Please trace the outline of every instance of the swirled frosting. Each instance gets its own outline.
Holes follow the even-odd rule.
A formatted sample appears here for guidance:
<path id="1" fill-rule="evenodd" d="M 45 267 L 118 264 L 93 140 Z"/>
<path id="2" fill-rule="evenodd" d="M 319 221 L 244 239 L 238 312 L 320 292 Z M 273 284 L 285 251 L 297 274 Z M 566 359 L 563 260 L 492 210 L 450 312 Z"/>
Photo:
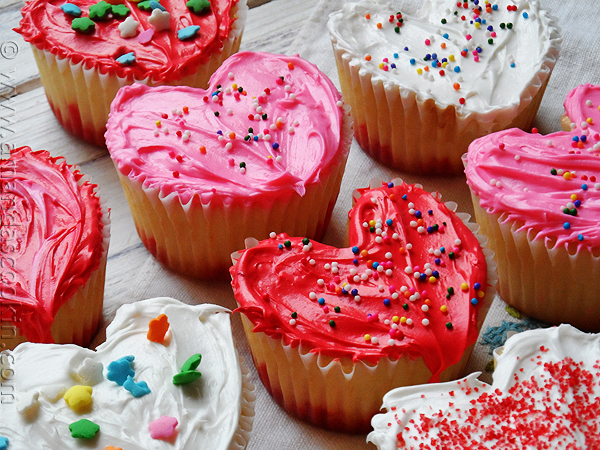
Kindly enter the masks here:
<path id="1" fill-rule="evenodd" d="M 469 147 L 466 170 L 467 181 L 474 195 L 478 197 L 481 207 L 492 213 L 502 215 L 503 220 L 519 223 L 519 230 L 530 232 L 533 239 L 544 239 L 548 247 L 563 246 L 579 250 L 597 248 L 600 244 L 600 230 L 597 225 L 600 214 L 600 131 L 600 87 L 588 84 L 577 87 L 569 93 L 564 105 L 566 113 L 573 124 L 571 132 L 558 132 L 547 135 L 531 134 L 515 129 L 495 133 L 476 140 Z"/>
<path id="2" fill-rule="evenodd" d="M 414 359 L 422 357 L 435 381 L 447 367 L 457 363 L 478 335 L 478 311 L 484 304 L 488 287 L 486 259 L 477 239 L 461 219 L 436 198 L 418 187 L 400 182 L 377 188 L 355 191 L 356 203 L 350 212 L 350 247 L 339 249 L 304 239 L 272 234 L 271 238 L 239 253 L 236 264 L 231 269 L 233 290 L 241 312 L 254 324 L 254 329 L 293 346 L 303 344 L 313 352 L 336 358 L 346 357 L 375 364 L 383 357 L 397 359 L 405 355 Z"/>
<path id="3" fill-rule="evenodd" d="M 464 116 L 473 112 L 486 113 L 500 108 L 517 107 L 524 100 L 529 101 L 554 66 L 560 45 L 558 30 L 553 18 L 534 0 L 464 3 L 453 0 L 426 0 L 414 17 L 403 13 L 390 3 L 369 0 L 356 3 L 346 3 L 341 10 L 331 15 L 328 26 L 334 45 L 346 52 L 352 66 L 359 66 L 362 73 L 371 74 L 373 83 L 383 82 L 387 89 L 399 88 L 405 97 L 416 95 L 418 101 L 433 99 L 440 108 L 454 104 L 458 114 Z"/>
<path id="4" fill-rule="evenodd" d="M 600 412 L 600 386 L 598 382 L 600 358 L 600 335 L 583 333 L 567 324 L 555 328 L 526 331 L 510 338 L 498 359 L 492 385 L 477 381 L 478 372 L 458 381 L 394 389 L 384 396 L 383 407 L 388 411 L 371 419 L 374 431 L 369 434 L 367 440 L 376 444 L 379 450 L 405 449 L 498 449 L 514 450 L 535 449 L 597 449 L 600 437 L 597 425 Z"/>
<path id="5" fill-rule="evenodd" d="M 108 446 L 130 450 L 197 450 L 201 449 L 220 450 L 244 448 L 251 428 L 253 412 L 252 386 L 244 379 L 232 338 L 229 311 L 219 306 L 207 304 L 190 306 L 169 298 L 158 298 L 122 306 L 107 330 L 107 340 L 94 351 L 73 345 L 23 343 L 11 352 L 1 353 L 5 377 L 4 385 L 14 386 L 12 402 L 5 396 L 1 405 L 0 435 L 8 437 L 10 449 L 34 448 L 39 450 L 76 449 L 83 445 L 103 450 Z M 109 379 L 110 363 L 131 355 L 134 383 L 146 382 L 150 394 L 136 398 L 122 386 Z M 74 385 L 90 385 L 93 405 L 89 410 L 74 412 L 63 399 L 63 394 Z M 177 434 L 172 440 L 152 439 L 148 424 L 162 416 L 173 417 L 178 421 Z M 177 386 L 172 381 L 189 357 L 201 353 L 201 363 L 196 368 L 202 375 L 190 384 Z M 69 425 L 81 419 L 88 419 L 101 427 L 93 441 L 71 438 Z M 158 343 L 147 339 L 149 320 L 165 313 L 170 325 L 164 342 Z"/>
<path id="6" fill-rule="evenodd" d="M 89 278 L 92 272 L 99 267 L 101 256 L 106 249 L 104 245 L 102 209 L 96 192 L 97 186 L 82 179 L 83 174 L 60 158 L 52 158 L 47 151 L 34 152 L 28 147 L 22 147 L 12 151 L 9 159 L 0 160 L 1 190 L 0 207 L 2 242 L 0 256 L 4 285 L 0 302 L 0 318 L 4 321 L 13 323 L 28 340 L 34 342 L 53 342 L 50 328 L 58 310 Z"/>
<path id="7" fill-rule="evenodd" d="M 23 18 L 17 30 L 26 41 L 40 49 L 46 50 L 61 59 L 68 58 L 74 65 L 83 62 L 86 68 L 96 68 L 103 74 L 115 74 L 124 78 L 142 80 L 149 77 L 153 82 L 168 82 L 196 72 L 198 66 L 207 62 L 212 54 L 220 51 L 236 20 L 231 10 L 239 0 L 210 0 L 210 9 L 200 14 L 195 14 L 186 5 L 186 1 L 163 0 L 159 2 L 170 16 L 168 29 L 155 30 L 150 19 L 152 10 L 144 11 L 139 7 L 143 2 L 128 0 L 111 1 L 110 4 L 126 6 L 129 10 L 127 19 L 109 16 L 105 19 L 95 21 L 95 30 L 92 34 L 76 32 L 71 26 L 75 16 L 65 13 L 61 8 L 68 2 L 64 0 L 29 0 L 22 9 Z M 95 0 L 75 0 L 71 3 L 81 9 L 81 17 L 88 17 L 90 8 L 99 2 Z M 124 21 L 132 19 L 139 23 L 131 37 L 123 37 L 119 28 Z M 191 38 L 183 40 L 177 38 L 179 30 L 191 26 L 200 26 L 200 31 Z M 116 59 L 130 53 L 134 54 L 134 62 L 121 63 Z M 148 43 L 139 36 L 151 36 Z"/>
<path id="8" fill-rule="evenodd" d="M 296 57 L 263 53 L 242 52 L 227 59 L 211 78 L 209 90 L 167 86 L 150 88 L 139 84 L 122 88 L 112 105 L 106 136 L 107 146 L 118 169 L 123 175 L 143 183 L 144 187 L 159 189 L 163 196 L 175 193 L 185 205 L 196 195 L 206 204 L 217 194 L 226 204 L 241 198 L 259 199 L 288 192 L 303 195 L 307 184 L 319 182 L 322 173 L 328 174 L 332 166 L 340 164 L 345 146 L 341 145 L 342 121 L 344 111 L 339 94 L 329 79 L 312 64 Z"/>

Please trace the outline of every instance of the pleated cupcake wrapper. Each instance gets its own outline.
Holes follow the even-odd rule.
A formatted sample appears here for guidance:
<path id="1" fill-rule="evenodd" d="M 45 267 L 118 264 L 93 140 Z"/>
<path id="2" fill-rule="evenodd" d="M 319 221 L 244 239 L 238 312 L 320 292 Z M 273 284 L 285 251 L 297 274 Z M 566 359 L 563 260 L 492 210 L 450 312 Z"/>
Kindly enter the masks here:
<path id="1" fill-rule="evenodd" d="M 383 356 L 375 366 L 358 360 L 355 364 L 348 356 L 334 359 L 318 353 L 310 353 L 311 347 L 301 344 L 296 347 L 285 344 L 281 338 L 273 338 L 262 332 L 255 332 L 253 323 L 242 312 L 242 320 L 256 367 L 262 382 L 281 407 L 289 414 L 320 427 L 351 433 L 365 433 L 371 430 L 370 420 L 381 409 L 383 395 L 395 387 L 426 383 L 432 376 L 422 357 L 413 358 L 406 354 L 396 360 Z M 497 280 L 493 252 L 485 247 L 486 237 L 478 233 L 478 226 L 469 221 L 470 217 L 467 213 L 455 213 L 474 234 L 482 245 L 488 269 L 488 283 L 485 299 L 479 312 L 477 326 L 479 331 L 495 295 L 495 287 Z M 440 377 L 441 382 L 461 378 L 475 343 L 464 351 L 459 362 L 445 370 Z M 446 207 L 455 212 L 458 205 L 453 202 L 446 202 Z M 381 187 L 381 181 L 371 180 L 370 187 Z M 247 245 L 252 247 L 258 241 L 249 239 Z M 402 183 L 402 179 L 394 179 L 394 184 Z M 433 193 L 437 198 L 441 198 L 440 193 Z M 359 194 L 355 191 L 354 198 Z"/>
<path id="2" fill-rule="evenodd" d="M 232 16 L 237 15 L 237 19 L 233 24 L 229 38 L 223 42 L 222 50 L 213 54 L 206 63 L 199 65 L 196 72 L 182 78 L 169 80 L 156 84 L 150 77 L 140 80 L 130 77 L 124 78 L 115 74 L 103 73 L 97 68 L 86 68 L 83 62 L 74 64 L 70 58 L 60 58 L 46 50 L 31 46 L 40 73 L 40 77 L 50 106 L 60 124 L 72 134 L 96 145 L 105 146 L 104 135 L 112 101 L 121 87 L 137 82 L 152 86 L 161 84 L 180 85 L 202 88 L 206 88 L 213 72 L 231 55 L 239 50 L 248 10 L 246 0 L 240 0 L 231 12 Z"/>
<path id="3" fill-rule="evenodd" d="M 89 346 L 97 331 L 102 315 L 104 294 L 106 265 L 110 236 L 110 213 L 105 200 L 101 198 L 100 191 L 97 184 L 94 189 L 95 196 L 100 199 L 102 230 L 102 252 L 98 268 L 93 271 L 86 282 L 58 309 L 51 327 L 51 333 L 55 343 L 60 344 L 72 343 L 84 347 Z M 0 349 L 14 349 L 19 343 L 27 341 L 26 337 L 17 328 L 14 337 L 9 339 L 2 339 L 2 343 L 6 346 Z M 87 182 L 92 183 L 90 177 L 85 174 L 77 181 L 80 187 Z M 80 169 L 73 164 L 69 169 L 73 172 Z M 59 159 L 56 164 L 62 163 L 63 159 Z M 7 324 L 2 322 L 3 327 Z"/>
<path id="4" fill-rule="evenodd" d="M 523 229 L 522 224 L 508 219 L 506 215 L 490 212 L 480 206 L 480 199 L 476 195 L 472 195 L 476 220 L 481 227 L 481 232 L 489 237 L 488 245 L 495 253 L 498 269 L 498 292 L 502 299 L 518 310 L 532 317 L 551 324 L 568 323 L 584 331 L 600 331 L 600 247 L 594 250 L 582 249 L 578 251 L 549 243 L 542 239 L 536 239 L 536 231 L 529 229 Z"/>
<path id="5" fill-rule="evenodd" d="M 146 248 L 163 264 L 173 270 L 193 277 L 207 279 L 215 277 L 229 279 L 228 269 L 231 265 L 231 254 L 244 247 L 244 242 L 247 237 L 266 239 L 270 232 L 285 232 L 293 236 L 303 236 L 318 240 L 323 236 L 329 221 L 340 187 L 352 138 L 352 119 L 347 113 L 343 117 L 339 157 L 322 170 L 319 181 L 306 185 L 305 195 L 301 196 L 289 189 L 281 193 L 258 195 L 256 200 L 251 197 L 236 199 L 230 204 L 225 203 L 217 192 L 209 203 L 203 203 L 198 193 L 194 195 L 188 203 L 183 204 L 177 193 L 163 194 L 159 188 L 145 186 L 142 181 L 130 179 L 118 172 L 129 204 L 137 231 Z"/>
<path id="6" fill-rule="evenodd" d="M 228 450 L 245 450 L 249 441 L 253 424 L 255 412 L 255 405 L 256 397 L 254 384 L 250 380 L 250 370 L 245 365 L 244 357 L 238 354 L 238 357 L 242 375 L 241 410 L 239 422 L 234 436 L 232 439 Z"/>
<path id="7" fill-rule="evenodd" d="M 332 34 L 332 41 L 342 92 L 355 121 L 355 136 L 362 149 L 373 158 L 402 171 L 426 174 L 460 174 L 464 171 L 460 156 L 466 152 L 469 144 L 475 139 L 493 132 L 514 127 L 529 129 L 535 117 L 557 58 L 560 41 L 556 24 L 552 20 L 549 25 L 553 30 L 550 38 L 553 44 L 538 72 L 532 75 L 531 82 L 521 95 L 520 103 L 485 113 L 474 112 L 464 115 L 452 105 L 444 106 L 438 105 L 433 98 L 420 98 L 415 91 L 401 86 L 368 72 L 362 65 L 362 55 L 356 56 L 346 50 L 349 44 L 339 41 Z"/>

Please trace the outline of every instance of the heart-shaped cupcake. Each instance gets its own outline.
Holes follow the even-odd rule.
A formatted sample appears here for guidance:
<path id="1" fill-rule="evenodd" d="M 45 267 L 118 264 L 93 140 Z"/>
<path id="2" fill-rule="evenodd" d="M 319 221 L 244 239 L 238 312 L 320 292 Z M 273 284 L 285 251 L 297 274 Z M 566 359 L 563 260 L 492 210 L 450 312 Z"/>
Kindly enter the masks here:
<path id="1" fill-rule="evenodd" d="M 110 229 L 107 209 L 101 203 L 97 189 L 76 167 L 68 165 L 62 158 L 52 158 L 47 151 L 34 152 L 27 146 L 12 150 L 9 158 L 0 161 L 1 186 L 2 190 L 1 202 L 2 243 L 0 257 L 3 284 L 0 311 L 2 330 L 0 349 L 11 348 L 20 341 L 74 343 L 88 346 L 96 330 L 102 309 L 104 274 Z"/>
<path id="2" fill-rule="evenodd" d="M 529 448 L 566 449 L 576 448 L 587 449 L 597 448 L 600 437 L 597 425 L 600 412 L 599 366 L 600 362 L 600 335 L 586 334 L 568 325 L 552 328 L 527 331 L 510 338 L 499 356 L 495 354 L 496 364 L 493 383 L 489 385 L 477 380 L 478 372 L 459 381 L 446 383 L 395 389 L 384 396 L 383 408 L 388 412 L 374 416 L 372 423 L 374 430 L 367 438 L 381 450 L 394 450 L 404 448 L 468 449 L 472 448 L 518 450 Z"/>
<path id="3" fill-rule="evenodd" d="M 243 450 L 246 446 L 252 426 L 254 397 L 247 373 L 241 366 L 233 341 L 229 311 L 219 306 L 207 304 L 191 306 L 170 298 L 157 298 L 122 306 L 107 330 L 107 340 L 94 351 L 73 345 L 23 343 L 13 351 L 0 354 L 3 384 L 12 389 L 3 391 L 3 401 L 0 405 L 0 435 L 9 439 L 9 449 L 78 449 L 89 446 L 96 448 L 199 450 Z M 152 319 L 165 315 L 169 323 L 167 334 L 157 342 L 147 339 Z M 184 377 L 190 373 L 201 372 L 201 376 Z"/>
<path id="4" fill-rule="evenodd" d="M 351 138 L 350 120 L 339 94 L 329 79 L 313 65 L 296 57 L 245 52 L 233 56 L 212 76 L 208 90 L 165 86 L 153 88 L 138 84 L 121 89 L 112 106 L 106 137 L 107 145 L 123 181 L 138 230 L 143 242 L 157 258 L 176 270 L 207 278 L 218 271 L 225 275 L 232 252 L 242 247 L 247 236 L 267 237 L 272 229 L 316 237 L 323 234 L 338 192 Z M 169 216 L 153 223 L 146 211 L 161 208 L 161 203 Z M 178 244 L 173 244 L 171 237 L 181 233 L 191 233 Z"/>
<path id="5" fill-rule="evenodd" d="M 356 432 L 365 429 L 364 414 L 377 412 L 385 387 L 455 378 L 464 358 L 475 339 L 490 301 L 486 259 L 477 239 L 463 219 L 439 200 L 439 195 L 430 195 L 418 187 L 397 180 L 379 188 L 356 190 L 354 207 L 350 212 L 350 247 L 338 249 L 303 238 L 291 238 L 284 234 L 276 235 L 232 256 L 238 262 L 231 268 L 233 289 L 240 311 L 248 320 L 246 330 L 262 381 L 284 408 L 290 412 L 322 426 Z M 294 394 L 289 391 L 289 380 L 274 379 L 284 364 L 262 359 L 261 350 L 252 344 L 261 332 L 284 347 L 301 348 L 300 352 L 317 356 L 328 364 L 332 359 L 342 361 L 343 371 L 352 373 L 340 388 L 327 379 L 327 396 L 352 405 L 363 403 L 352 417 L 344 417 L 343 405 L 328 411 L 332 418 L 324 418 L 318 413 L 328 409 L 311 395 L 313 405 L 304 409 L 302 394 L 292 400 Z M 358 374 L 366 366 L 382 370 L 389 360 L 399 363 L 382 376 L 375 370 L 366 377 L 382 377 L 375 382 Z M 344 389 L 362 389 L 362 383 L 370 390 L 369 394 L 354 395 L 349 401 L 345 399 Z M 412 361 L 413 367 L 403 368 L 400 378 L 393 372 L 401 367 L 400 360 Z M 320 380 L 312 373 L 309 384 L 319 385 Z M 415 360 L 420 361 L 419 370 L 414 367 Z M 299 393 L 311 387 L 295 388 Z M 297 372 L 293 377 L 303 380 Z"/>
<path id="6" fill-rule="evenodd" d="M 597 300 L 598 282 L 600 278 L 600 233 L 598 227 L 600 216 L 600 96 L 600 87 L 587 84 L 570 91 L 565 103 L 566 121 L 572 122 L 571 131 L 554 133 L 544 136 L 513 129 L 486 136 L 472 143 L 465 158 L 467 181 L 474 197 L 477 221 L 482 227 L 482 232 L 490 237 L 489 245 L 494 251 L 499 264 L 499 292 L 503 299 L 517 308 L 540 319 L 554 323 L 566 322 L 585 329 L 600 329 L 600 307 Z"/>
<path id="7" fill-rule="evenodd" d="M 460 157 L 472 140 L 489 133 L 511 127 L 529 128 L 536 113 L 552 69 L 557 58 L 560 41 L 554 19 L 547 14 L 536 0 L 501 0 L 495 3 L 457 2 L 453 0 L 426 0 L 415 16 L 406 14 L 390 3 L 369 0 L 356 3 L 346 3 L 341 10 L 332 14 L 328 24 L 335 53 L 342 90 L 356 123 L 355 135 L 362 148 L 372 156 L 403 171 L 450 174 L 462 171 Z"/>

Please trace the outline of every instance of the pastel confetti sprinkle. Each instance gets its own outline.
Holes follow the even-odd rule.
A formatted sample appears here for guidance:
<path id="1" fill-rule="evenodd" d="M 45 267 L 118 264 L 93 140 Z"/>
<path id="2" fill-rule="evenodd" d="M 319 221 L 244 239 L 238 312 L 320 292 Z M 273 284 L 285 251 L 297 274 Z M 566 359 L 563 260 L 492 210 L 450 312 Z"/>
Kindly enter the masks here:
<path id="1" fill-rule="evenodd" d="M 139 26 L 139 22 L 135 20 L 132 16 L 128 16 L 123 22 L 118 25 L 118 28 L 120 32 L 121 37 L 125 39 L 128 38 L 135 37 L 137 34 L 137 30 Z"/>
<path id="2" fill-rule="evenodd" d="M 21 414 L 26 414 L 34 407 L 38 405 L 39 393 L 36 391 L 32 391 L 22 394 L 16 404 L 16 410 Z"/>
<path id="3" fill-rule="evenodd" d="M 120 64 L 125 65 L 129 65 L 133 64 L 136 60 L 134 52 L 124 54 L 116 59 Z"/>
<path id="4" fill-rule="evenodd" d="M 150 0 L 149 5 L 152 10 L 156 9 L 160 9 L 162 11 L 166 11 L 166 8 L 160 4 L 161 3 L 155 0 Z"/>
<path id="5" fill-rule="evenodd" d="M 65 14 L 70 15 L 76 17 L 80 17 L 82 13 L 81 9 L 76 5 L 71 3 L 66 3 L 61 6 L 61 9 Z"/>
<path id="6" fill-rule="evenodd" d="M 201 354 L 195 354 L 186 360 L 182 367 L 181 372 L 173 377 L 173 385 L 179 385 L 188 384 L 192 382 L 201 377 L 201 373 L 196 370 L 199 365 L 201 361 Z"/>
<path id="7" fill-rule="evenodd" d="M 1 436 L 0 437 L 0 450 L 7 450 L 8 446 L 9 446 L 9 440 L 7 437 Z"/>
<path id="8" fill-rule="evenodd" d="M 129 355 L 118 359 L 110 363 L 108 367 L 107 379 L 116 383 L 121 387 L 127 379 L 128 376 L 134 377 L 136 372 L 131 368 L 131 364 L 134 360 L 134 356 Z"/>
<path id="9" fill-rule="evenodd" d="M 103 0 L 102 0 L 97 3 L 89 7 L 89 18 L 94 21 L 101 21 L 107 19 L 112 10 L 112 5 Z"/>
<path id="10" fill-rule="evenodd" d="M 72 410 L 76 412 L 80 412 L 83 410 L 90 409 L 93 403 L 92 394 L 93 389 L 89 386 L 75 385 L 68 390 L 64 395 L 64 399 L 67 404 Z"/>
<path id="11" fill-rule="evenodd" d="M 86 419 L 82 419 L 69 425 L 69 429 L 73 438 L 86 439 L 93 439 L 101 428 L 98 425 L 91 421 Z"/>
<path id="12" fill-rule="evenodd" d="M 113 18 L 120 19 L 127 17 L 131 10 L 125 5 L 121 4 L 116 4 L 118 5 L 112 5 L 111 8 L 111 12 L 113 16 Z"/>
<path id="13" fill-rule="evenodd" d="M 103 381 L 104 380 L 103 371 L 103 364 L 95 361 L 91 358 L 85 358 L 79 367 L 76 372 L 72 373 L 72 378 L 78 383 L 82 385 L 93 386 Z"/>
<path id="14" fill-rule="evenodd" d="M 161 31 L 170 29 L 170 13 L 166 11 L 161 11 L 163 10 L 157 8 L 152 10 L 151 16 L 148 19 L 148 21 L 155 31 Z"/>
<path id="15" fill-rule="evenodd" d="M 167 316 L 164 314 L 160 314 L 159 316 L 149 321 L 149 329 L 147 335 L 147 339 L 153 342 L 162 343 L 169 328 L 169 324 Z"/>
<path id="16" fill-rule="evenodd" d="M 72 29 L 79 33 L 86 34 L 90 34 L 94 33 L 95 29 L 95 22 L 88 17 L 81 17 L 73 20 L 71 24 Z"/>
<path id="17" fill-rule="evenodd" d="M 189 10 L 196 14 L 202 14 L 208 12 L 211 6 L 210 2 L 207 0 L 189 0 L 186 4 Z"/>
<path id="18" fill-rule="evenodd" d="M 155 31 L 154 31 L 153 27 L 148 29 L 140 33 L 138 37 L 138 42 L 144 45 L 145 44 L 149 43 L 151 41 Z"/>
<path id="19" fill-rule="evenodd" d="M 150 434 L 153 439 L 161 439 L 165 440 L 172 437 L 178 424 L 177 418 L 166 416 L 161 416 L 161 417 L 151 422 L 149 425 Z"/>
<path id="20" fill-rule="evenodd" d="M 192 25 L 187 27 L 186 27 L 178 31 L 178 38 L 183 41 L 183 40 L 187 40 L 192 38 L 193 37 L 199 32 L 200 28 L 200 26 L 196 25 Z"/>
<path id="21" fill-rule="evenodd" d="M 131 393 L 134 397 L 139 398 L 146 395 L 151 393 L 151 391 L 148 387 L 147 383 L 143 381 L 135 382 L 131 376 L 128 376 L 126 380 L 123 385 L 124 388 Z"/>

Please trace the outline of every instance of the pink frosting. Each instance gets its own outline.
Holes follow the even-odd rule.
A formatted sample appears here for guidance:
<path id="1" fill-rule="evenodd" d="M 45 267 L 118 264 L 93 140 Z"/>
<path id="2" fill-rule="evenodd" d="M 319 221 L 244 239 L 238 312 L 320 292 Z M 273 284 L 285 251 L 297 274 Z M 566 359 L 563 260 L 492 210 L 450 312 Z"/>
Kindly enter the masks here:
<path id="1" fill-rule="evenodd" d="M 103 251 L 102 214 L 99 200 L 94 191 L 97 186 L 87 182 L 80 182 L 82 175 L 57 157 L 52 159 L 46 151 L 34 152 L 28 147 L 22 147 L 11 152 L 11 158 L 0 162 L 0 169 L 2 176 L 1 216 L 2 220 L 2 245 L 0 253 L 0 264 L 2 268 L 3 286 L 0 301 L 0 318 L 15 324 L 30 342 L 53 342 L 50 329 L 58 310 L 89 278 L 92 272 L 98 268 Z"/>
<path id="2" fill-rule="evenodd" d="M 263 332 L 292 346 L 303 344 L 313 352 L 337 358 L 346 357 L 375 364 L 383 357 L 399 358 L 406 355 L 414 359 L 422 357 L 432 374 L 431 381 L 437 381 L 444 370 L 459 362 L 467 348 L 476 341 L 478 333 L 478 312 L 483 305 L 487 287 L 487 266 L 485 257 L 477 239 L 460 218 L 436 198 L 417 187 L 403 183 L 396 186 L 392 183 L 384 188 L 358 190 L 356 204 L 349 213 L 349 247 L 338 249 L 305 239 L 280 234 L 242 251 L 237 262 L 231 269 L 233 290 L 241 312 L 254 324 L 254 331 Z M 415 277 L 416 272 L 423 272 L 423 279 Z M 378 220 L 381 232 L 376 232 Z"/>
<path id="3" fill-rule="evenodd" d="M 339 93 L 329 79 L 312 64 L 297 57 L 248 52 L 242 52 L 231 57 L 212 75 L 209 90 L 166 86 L 152 88 L 139 84 L 122 88 L 112 105 L 106 136 L 107 147 L 120 172 L 129 178 L 143 183 L 145 187 L 159 189 L 163 197 L 175 193 L 184 205 L 198 197 L 205 204 L 211 202 L 216 192 L 226 204 L 237 198 L 276 195 L 286 192 L 304 195 L 306 184 L 319 182 L 322 173 L 328 174 L 331 167 L 340 161 L 343 110 Z"/>
<path id="4" fill-rule="evenodd" d="M 503 215 L 504 220 L 519 223 L 521 231 L 526 231 L 537 239 L 544 239 L 550 248 L 556 245 L 580 249 L 597 248 L 600 243 L 600 228 L 598 224 L 600 217 L 600 86 L 587 84 L 578 87 L 570 92 L 565 101 L 565 112 L 574 125 L 571 132 L 558 132 L 547 135 L 531 134 L 515 129 L 494 133 L 474 141 L 469 147 L 466 171 L 467 181 L 472 191 L 480 200 L 480 205 L 491 213 Z M 571 214 L 565 212 L 566 207 Z"/>

